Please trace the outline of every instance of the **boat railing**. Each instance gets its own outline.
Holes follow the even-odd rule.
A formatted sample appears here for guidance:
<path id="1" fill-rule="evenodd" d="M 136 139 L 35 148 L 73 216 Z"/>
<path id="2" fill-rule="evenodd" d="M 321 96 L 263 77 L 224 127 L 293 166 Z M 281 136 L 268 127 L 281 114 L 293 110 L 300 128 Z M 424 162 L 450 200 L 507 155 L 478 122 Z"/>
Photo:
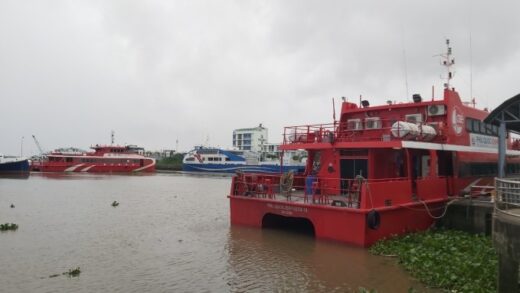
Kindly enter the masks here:
<path id="1" fill-rule="evenodd" d="M 520 218 L 520 178 L 510 178 L 506 179 L 502 178 L 495 178 L 495 207 L 496 209 L 507 213 Z"/>
<path id="2" fill-rule="evenodd" d="M 279 174 L 264 174 L 238 173 L 233 179 L 231 196 L 242 196 L 275 200 L 283 200 L 302 203 L 330 205 L 339 207 L 362 208 L 368 208 L 378 206 L 388 206 L 392 204 L 392 200 L 380 196 L 384 191 L 384 187 L 393 186 L 402 190 L 403 195 L 411 193 L 411 189 L 401 188 L 409 185 L 408 178 L 403 177 L 395 178 L 367 179 L 360 177 L 353 179 L 327 178 L 313 176 L 293 175 L 289 173 Z M 395 203 L 399 203 L 398 199 Z"/>
<path id="3" fill-rule="evenodd" d="M 333 123 L 293 126 L 284 127 L 283 144 L 306 143 L 323 143 L 344 142 L 367 141 L 398 141 L 410 139 L 418 139 L 428 141 L 442 137 L 442 123 L 436 123 L 424 124 L 430 127 L 422 127 L 422 123 L 410 123 L 393 119 L 369 120 L 367 117 L 365 120 L 356 119 L 360 121 L 340 122 Z M 403 123 L 403 126 L 415 125 L 417 128 L 407 130 L 400 127 L 395 127 L 396 122 Z M 434 129 L 433 133 L 430 131 Z"/>

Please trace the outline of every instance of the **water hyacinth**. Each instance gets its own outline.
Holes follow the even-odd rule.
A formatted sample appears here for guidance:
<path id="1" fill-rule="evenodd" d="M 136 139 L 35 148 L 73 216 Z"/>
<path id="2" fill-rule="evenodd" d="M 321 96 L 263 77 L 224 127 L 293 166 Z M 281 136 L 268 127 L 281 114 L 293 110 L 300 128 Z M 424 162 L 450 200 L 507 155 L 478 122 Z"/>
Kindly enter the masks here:
<path id="1" fill-rule="evenodd" d="M 8 230 L 14 231 L 18 229 L 18 225 L 13 223 L 6 223 L 4 224 L 0 224 L 0 231 L 10 231 Z"/>
<path id="2" fill-rule="evenodd" d="M 447 230 L 432 230 L 424 232 L 416 233 L 377 242 L 370 250 L 373 254 L 397 256 L 401 264 L 414 276 L 429 286 L 442 288 L 455 292 L 496 292 L 496 288 L 498 264 L 498 257 L 492 245 L 491 237 L 483 235 L 474 235 L 459 231 Z"/>
<path id="3" fill-rule="evenodd" d="M 79 275 L 81 272 L 80 267 L 78 267 L 74 269 L 69 269 L 69 271 L 62 274 L 69 276 L 70 277 L 74 277 L 79 276 Z"/>

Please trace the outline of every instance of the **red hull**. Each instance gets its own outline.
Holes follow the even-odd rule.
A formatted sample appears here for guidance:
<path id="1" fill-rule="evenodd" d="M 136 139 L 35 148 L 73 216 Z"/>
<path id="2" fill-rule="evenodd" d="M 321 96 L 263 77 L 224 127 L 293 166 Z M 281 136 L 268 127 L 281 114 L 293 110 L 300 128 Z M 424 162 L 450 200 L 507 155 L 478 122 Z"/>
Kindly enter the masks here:
<path id="1" fill-rule="evenodd" d="M 280 201 L 253 198 L 230 196 L 230 208 L 231 224 L 261 227 L 264 217 L 269 214 L 273 214 L 288 217 L 308 219 L 313 225 L 316 238 L 337 241 L 363 247 L 368 247 L 380 239 L 394 235 L 400 235 L 410 232 L 424 230 L 432 226 L 434 219 L 427 213 L 423 204 L 419 203 L 404 205 L 400 207 L 392 207 L 376 209 L 380 215 L 380 225 L 377 230 L 370 229 L 367 224 L 367 214 L 370 209 L 348 209 L 340 207 L 324 206 L 309 204 L 299 204 Z M 445 204 L 445 200 L 440 200 L 428 202 L 429 210 L 435 210 L 437 215 Z"/>
<path id="2" fill-rule="evenodd" d="M 109 164 L 105 165 L 87 164 L 52 164 L 45 162 L 41 163 L 37 162 L 31 166 L 31 171 L 42 172 L 68 172 L 109 173 L 119 173 L 142 172 L 155 172 L 155 164 L 148 166 L 148 167 L 137 164 Z"/>
<path id="3" fill-rule="evenodd" d="M 31 171 L 50 172 L 78 172 L 101 173 L 155 172 L 155 159 L 143 156 L 137 152 L 141 149 L 133 146 L 101 146 L 97 145 L 93 147 L 94 152 L 77 153 L 69 154 L 71 153 L 54 152 L 48 155 L 45 160 L 39 161 L 33 161 L 31 165 Z"/>

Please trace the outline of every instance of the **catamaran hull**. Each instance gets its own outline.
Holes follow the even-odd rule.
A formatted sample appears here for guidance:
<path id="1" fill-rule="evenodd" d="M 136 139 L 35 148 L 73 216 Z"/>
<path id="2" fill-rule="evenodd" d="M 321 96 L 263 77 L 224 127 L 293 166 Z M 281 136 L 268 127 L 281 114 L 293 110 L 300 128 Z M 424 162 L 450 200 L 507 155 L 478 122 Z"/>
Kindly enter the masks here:
<path id="1" fill-rule="evenodd" d="M 40 172 L 65 172 L 88 173 L 127 173 L 150 172 L 155 172 L 155 162 L 151 163 L 142 166 L 138 164 L 133 165 L 117 164 L 72 164 L 68 165 L 62 164 L 49 164 L 44 162 L 42 163 L 34 163 L 31 167 L 31 171 Z"/>
<path id="2" fill-rule="evenodd" d="M 315 238 L 337 241 L 361 247 L 369 247 L 378 240 L 395 235 L 400 235 L 411 232 L 426 230 L 434 224 L 434 220 L 428 213 L 423 203 L 416 203 L 376 209 L 380 217 L 380 226 L 376 229 L 370 229 L 367 220 L 370 209 L 350 209 L 331 206 L 302 204 L 273 200 L 234 196 L 230 196 L 230 217 L 232 225 L 241 225 L 257 227 L 262 227 L 267 215 L 276 215 L 291 218 L 302 218 L 311 222 L 314 229 Z M 427 202 L 428 209 L 435 215 L 440 213 L 446 204 L 446 200 L 432 200 Z"/>

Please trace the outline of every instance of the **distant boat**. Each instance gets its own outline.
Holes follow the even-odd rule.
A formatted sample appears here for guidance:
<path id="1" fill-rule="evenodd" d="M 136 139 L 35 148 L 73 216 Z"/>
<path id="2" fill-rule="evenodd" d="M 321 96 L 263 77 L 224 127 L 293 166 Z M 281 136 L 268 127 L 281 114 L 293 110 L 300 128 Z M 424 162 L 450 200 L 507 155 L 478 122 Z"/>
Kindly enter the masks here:
<path id="1" fill-rule="evenodd" d="M 183 160 L 183 171 L 192 172 L 221 173 L 233 173 L 237 171 L 245 172 L 280 173 L 291 171 L 298 173 L 304 171 L 305 167 L 305 162 L 295 162 L 286 156 L 281 165 L 280 160 L 266 160 L 261 158 L 261 154 L 249 151 L 227 150 L 216 148 L 198 146 L 186 154 Z"/>
<path id="2" fill-rule="evenodd" d="M 39 160 L 32 161 L 31 168 L 32 171 L 51 172 L 99 172 L 103 173 L 118 172 L 154 172 L 156 163 L 155 159 L 141 155 L 143 149 L 136 146 L 129 145 L 125 146 L 111 145 L 96 145 L 91 147 L 95 151 L 91 152 L 87 152 L 77 149 L 63 149 L 52 152 Z"/>
<path id="3" fill-rule="evenodd" d="M 12 156 L 5 156 L 1 154 L 0 155 L 0 174 L 23 173 L 28 173 L 29 171 L 29 161 L 27 158 Z"/>

